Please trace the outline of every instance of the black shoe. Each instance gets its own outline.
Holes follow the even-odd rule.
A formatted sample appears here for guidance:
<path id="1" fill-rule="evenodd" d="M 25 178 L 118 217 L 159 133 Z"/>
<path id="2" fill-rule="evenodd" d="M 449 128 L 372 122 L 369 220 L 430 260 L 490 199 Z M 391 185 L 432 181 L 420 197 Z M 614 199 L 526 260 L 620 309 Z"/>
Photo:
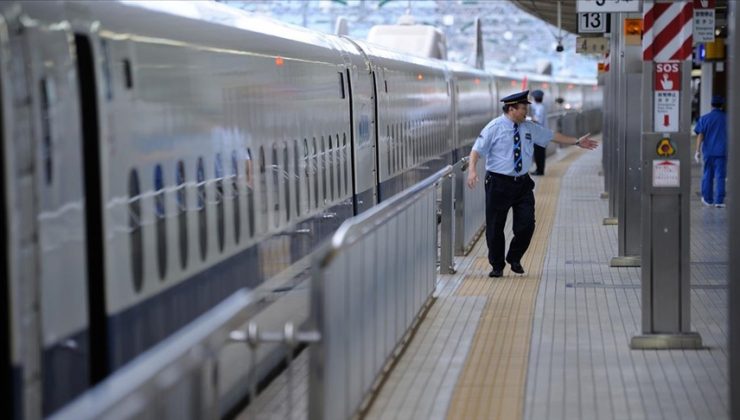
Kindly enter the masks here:
<path id="1" fill-rule="evenodd" d="M 489 273 L 489 277 L 495 278 L 502 277 L 503 275 L 503 269 L 495 269 L 495 268 Z"/>
<path id="2" fill-rule="evenodd" d="M 518 274 L 523 274 L 526 272 L 525 271 L 522 266 L 519 262 L 511 262 L 510 265 L 511 271 Z"/>

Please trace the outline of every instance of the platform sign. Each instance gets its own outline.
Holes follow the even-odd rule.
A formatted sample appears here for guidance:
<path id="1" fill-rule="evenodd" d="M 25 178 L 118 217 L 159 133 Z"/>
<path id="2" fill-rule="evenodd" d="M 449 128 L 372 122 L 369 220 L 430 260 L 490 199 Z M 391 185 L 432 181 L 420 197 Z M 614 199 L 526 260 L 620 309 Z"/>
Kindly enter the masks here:
<path id="1" fill-rule="evenodd" d="M 600 55 L 605 53 L 609 51 L 609 39 L 602 37 L 577 37 L 576 42 L 576 53 L 585 54 L 596 54 Z"/>
<path id="2" fill-rule="evenodd" d="M 712 42 L 715 40 L 715 0 L 693 0 L 693 44 Z"/>
<path id="3" fill-rule="evenodd" d="M 577 29 L 579 34 L 590 33 L 605 33 L 609 32 L 609 18 L 607 13 L 591 12 L 587 13 L 578 13 L 578 27 Z"/>
<path id="4" fill-rule="evenodd" d="M 680 187 L 680 161 L 676 159 L 672 159 L 670 160 L 653 160 L 652 183 L 653 187 Z"/>
<path id="5" fill-rule="evenodd" d="M 678 117 L 679 113 L 679 91 L 656 91 L 654 101 L 654 131 L 663 133 L 674 132 L 678 132 L 679 121 Z"/>
<path id="6" fill-rule="evenodd" d="M 679 91 L 681 88 L 681 77 L 680 62 L 665 62 L 663 63 L 655 63 L 655 91 Z"/>
<path id="7" fill-rule="evenodd" d="M 679 128 L 679 110 L 680 100 L 681 78 L 680 63 L 676 62 L 668 62 L 666 63 L 655 63 L 654 98 L 654 131 L 663 133 L 670 132 L 677 132 Z"/>
<path id="8" fill-rule="evenodd" d="M 640 0 L 577 0 L 576 6 L 578 13 L 595 12 L 605 13 L 616 12 L 640 12 Z"/>

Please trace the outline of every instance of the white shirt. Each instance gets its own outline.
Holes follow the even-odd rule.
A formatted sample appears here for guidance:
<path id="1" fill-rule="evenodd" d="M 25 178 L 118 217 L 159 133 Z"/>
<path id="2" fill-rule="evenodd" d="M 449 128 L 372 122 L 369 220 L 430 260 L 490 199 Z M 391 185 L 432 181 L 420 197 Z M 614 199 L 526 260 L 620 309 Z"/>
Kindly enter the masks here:
<path id="1" fill-rule="evenodd" d="M 523 121 L 519 126 L 522 157 L 522 169 L 518 174 L 515 170 L 514 151 L 514 122 L 505 115 L 501 115 L 490 122 L 484 127 L 472 148 L 481 156 L 485 158 L 485 166 L 487 171 L 510 176 L 518 176 L 528 173 L 531 164 L 535 143 L 545 148 L 553 137 L 553 132 L 547 128 L 531 121 Z"/>
<path id="2" fill-rule="evenodd" d="M 535 121 L 546 128 L 548 128 L 548 125 L 546 109 L 544 103 L 540 103 L 534 102 L 529 107 L 532 112 L 532 116 Z"/>

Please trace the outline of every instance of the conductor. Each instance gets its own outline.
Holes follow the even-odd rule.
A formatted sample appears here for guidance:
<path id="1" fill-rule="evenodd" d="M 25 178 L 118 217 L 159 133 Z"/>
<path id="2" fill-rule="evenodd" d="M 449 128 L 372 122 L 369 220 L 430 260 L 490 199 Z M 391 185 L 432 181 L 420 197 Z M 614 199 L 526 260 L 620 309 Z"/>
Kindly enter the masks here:
<path id="1" fill-rule="evenodd" d="M 489 122 L 482 130 L 471 151 L 467 184 L 471 189 L 478 183 L 478 177 L 475 169 L 480 156 L 484 156 L 486 171 L 485 181 L 486 205 L 486 237 L 489 263 L 493 267 L 488 277 L 502 277 L 505 261 L 510 264 L 511 271 L 520 274 L 525 272 L 521 264 L 521 260 L 530 243 L 535 228 L 535 201 L 533 191 L 535 185 L 528 173 L 531 163 L 535 144 L 544 147 L 552 140 L 560 144 L 575 145 L 585 149 L 594 150 L 599 143 L 589 137 L 590 133 L 578 138 L 566 136 L 560 133 L 554 133 L 547 128 L 526 119 L 529 103 L 528 90 L 503 97 L 503 114 Z M 504 226 L 510 208 L 513 208 L 513 236 L 508 252 L 504 259 L 505 245 Z"/>

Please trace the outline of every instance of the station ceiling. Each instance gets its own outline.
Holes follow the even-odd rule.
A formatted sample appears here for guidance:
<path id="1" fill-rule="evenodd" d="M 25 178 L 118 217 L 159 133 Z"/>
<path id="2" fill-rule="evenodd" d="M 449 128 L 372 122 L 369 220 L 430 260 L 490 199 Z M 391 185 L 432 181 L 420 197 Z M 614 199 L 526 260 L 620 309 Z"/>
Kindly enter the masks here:
<path id="1" fill-rule="evenodd" d="M 562 0 L 558 1 L 546 0 L 511 0 L 517 7 L 557 27 L 558 19 L 558 3 L 560 3 L 561 11 L 561 28 L 566 31 L 572 33 L 577 33 L 577 23 L 576 0 Z"/>

